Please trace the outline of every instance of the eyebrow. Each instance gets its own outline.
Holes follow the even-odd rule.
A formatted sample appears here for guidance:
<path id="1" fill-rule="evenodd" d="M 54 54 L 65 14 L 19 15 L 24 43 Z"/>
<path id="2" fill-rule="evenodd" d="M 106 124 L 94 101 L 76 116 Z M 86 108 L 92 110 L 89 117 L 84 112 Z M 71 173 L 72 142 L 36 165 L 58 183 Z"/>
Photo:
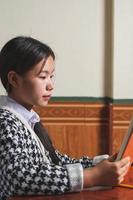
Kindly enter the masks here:
<path id="1" fill-rule="evenodd" d="M 46 70 L 42 70 L 42 72 L 41 70 L 39 74 L 42 73 L 50 74 L 48 73 L 50 72 Z M 54 68 L 53 71 L 51 72 L 52 74 L 55 70 Z"/>

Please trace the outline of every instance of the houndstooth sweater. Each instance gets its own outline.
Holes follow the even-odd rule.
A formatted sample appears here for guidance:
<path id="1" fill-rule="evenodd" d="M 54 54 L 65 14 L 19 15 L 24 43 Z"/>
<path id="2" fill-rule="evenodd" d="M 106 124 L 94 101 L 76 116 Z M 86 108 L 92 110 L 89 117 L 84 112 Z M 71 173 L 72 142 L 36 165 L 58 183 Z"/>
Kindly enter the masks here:
<path id="1" fill-rule="evenodd" d="M 0 181 L 0 199 L 3 200 L 10 196 L 17 195 L 38 195 L 42 194 L 46 195 L 59 194 L 65 193 L 71 191 L 78 191 L 82 190 L 83 186 L 83 168 L 91 167 L 96 164 L 97 158 L 92 159 L 87 157 L 83 157 L 78 160 L 68 157 L 70 156 L 60 154 L 56 149 L 55 151 L 60 160 L 59 165 L 54 164 L 51 159 L 48 153 L 44 148 L 39 139 L 23 117 L 17 113 L 13 110 L 7 107 L 1 107 L 0 110 Z"/>
<path id="2" fill-rule="evenodd" d="M 47 195 L 54 194 L 59 194 L 71 191 L 82 190 L 82 174 L 83 167 L 88 167 L 92 166 L 92 159 L 84 158 L 78 160 L 69 158 L 67 155 L 61 155 L 57 150 L 56 153 L 60 159 L 60 164 L 56 165 L 52 162 L 47 151 L 43 152 L 42 151 L 37 142 L 36 138 L 34 138 L 32 132 L 30 128 L 24 124 L 24 120 L 20 119 L 14 112 L 9 109 L 5 108 L 0 108 L 0 181 L 0 198 L 1 200 L 5 199 L 10 196 L 14 195 L 47 194 Z"/>

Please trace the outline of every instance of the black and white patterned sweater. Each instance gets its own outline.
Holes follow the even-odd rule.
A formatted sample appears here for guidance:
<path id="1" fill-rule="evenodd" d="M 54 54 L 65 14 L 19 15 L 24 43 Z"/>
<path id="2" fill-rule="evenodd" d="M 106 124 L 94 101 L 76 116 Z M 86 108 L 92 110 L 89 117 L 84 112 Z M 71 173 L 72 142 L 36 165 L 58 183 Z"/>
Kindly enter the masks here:
<path id="1" fill-rule="evenodd" d="M 41 143 L 34 132 L 28 124 L 25 119 L 13 110 L 7 107 L 1 107 L 0 110 L 0 199 L 3 200 L 10 196 L 17 195 L 38 195 L 42 194 L 47 195 L 60 194 L 65 193 L 71 191 L 78 191 L 82 190 L 83 186 L 83 168 L 92 167 L 97 161 L 96 157 L 92 159 L 87 157 L 82 157 L 81 159 L 77 160 L 61 154 L 56 150 L 55 151 L 60 160 L 59 165 L 54 164 L 51 159 L 48 152 L 43 148 Z"/>
<path id="2" fill-rule="evenodd" d="M 48 195 L 53 194 L 59 194 L 71 191 L 81 190 L 83 183 L 83 168 L 92 166 L 92 159 L 87 158 L 84 157 L 79 160 L 72 159 L 66 155 L 61 155 L 57 150 L 56 153 L 60 160 L 60 165 L 55 165 L 52 161 L 47 151 L 42 152 L 36 139 L 33 135 L 33 130 L 30 129 L 30 126 L 26 125 L 25 120 L 13 111 L 7 108 L 0 108 L 0 198 L 1 200 L 5 199 L 10 196 L 15 195 L 19 195 L 44 194 Z"/>

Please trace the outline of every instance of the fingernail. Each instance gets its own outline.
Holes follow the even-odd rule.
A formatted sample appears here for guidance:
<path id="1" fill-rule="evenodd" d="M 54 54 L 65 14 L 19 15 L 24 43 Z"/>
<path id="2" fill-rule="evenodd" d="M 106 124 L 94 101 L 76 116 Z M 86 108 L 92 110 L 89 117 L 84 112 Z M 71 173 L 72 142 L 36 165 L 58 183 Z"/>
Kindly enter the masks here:
<path id="1" fill-rule="evenodd" d="M 130 157 L 126 157 L 126 158 L 129 162 L 131 159 Z"/>

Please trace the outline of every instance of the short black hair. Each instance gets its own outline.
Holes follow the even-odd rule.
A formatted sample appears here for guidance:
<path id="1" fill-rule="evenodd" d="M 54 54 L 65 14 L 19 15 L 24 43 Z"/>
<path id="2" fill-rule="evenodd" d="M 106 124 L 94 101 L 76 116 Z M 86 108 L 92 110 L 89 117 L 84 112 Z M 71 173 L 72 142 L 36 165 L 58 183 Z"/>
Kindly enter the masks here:
<path id="1" fill-rule="evenodd" d="M 31 37 L 21 36 L 18 37 L 16 37 L 8 41 L 1 50 L 0 55 L 0 74 L 1 82 L 8 93 L 11 88 L 8 86 L 10 85 L 8 82 L 8 75 L 9 71 L 13 70 L 14 71 L 20 75 L 22 75 L 29 71 L 29 70 L 43 59 L 45 63 L 47 59 L 50 56 L 52 56 L 53 60 L 55 60 L 55 55 L 52 49 L 47 45 L 43 43 L 38 40 Z"/>

